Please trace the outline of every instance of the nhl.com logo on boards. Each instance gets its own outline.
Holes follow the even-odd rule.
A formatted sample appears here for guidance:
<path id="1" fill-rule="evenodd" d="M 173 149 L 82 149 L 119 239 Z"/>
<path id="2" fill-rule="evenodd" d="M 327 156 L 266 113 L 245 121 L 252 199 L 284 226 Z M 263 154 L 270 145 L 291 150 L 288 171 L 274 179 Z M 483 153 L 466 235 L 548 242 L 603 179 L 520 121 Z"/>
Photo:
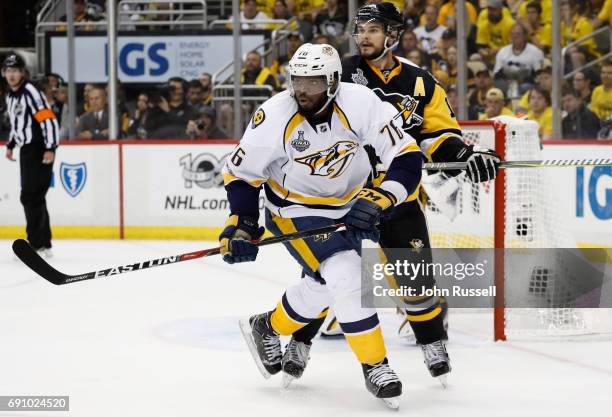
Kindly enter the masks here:
<path id="1" fill-rule="evenodd" d="M 225 153 L 220 156 L 207 152 L 196 154 L 189 153 L 178 158 L 178 164 L 182 169 L 176 172 L 183 181 L 184 192 L 180 194 L 173 194 L 169 191 L 163 198 L 163 210 L 168 211 L 198 211 L 203 210 L 224 212 L 229 210 L 229 204 L 223 186 L 223 175 L 222 171 L 226 158 L 231 154 Z M 263 207 L 263 197 L 260 197 L 260 208 Z"/>

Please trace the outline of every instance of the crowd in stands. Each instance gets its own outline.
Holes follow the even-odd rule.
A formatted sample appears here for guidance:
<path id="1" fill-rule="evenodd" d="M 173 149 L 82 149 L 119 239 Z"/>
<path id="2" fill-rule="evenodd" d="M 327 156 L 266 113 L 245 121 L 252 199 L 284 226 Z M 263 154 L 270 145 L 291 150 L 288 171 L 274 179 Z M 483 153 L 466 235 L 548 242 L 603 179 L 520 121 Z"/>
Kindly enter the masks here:
<path id="1" fill-rule="evenodd" d="M 468 119 L 482 120 L 501 115 L 525 117 L 539 122 L 541 138 L 551 138 L 553 110 L 551 106 L 552 76 L 551 50 L 552 40 L 552 6 L 559 3 L 561 18 L 561 37 L 564 50 L 564 81 L 562 87 L 562 138 L 612 138 L 612 63 L 606 61 L 590 66 L 585 65 L 609 52 L 611 47 L 595 37 L 575 43 L 599 27 L 612 24 L 612 0 L 464 0 L 467 13 L 465 27 L 468 61 Z M 286 64 L 302 42 L 330 43 L 344 55 L 349 54 L 352 27 L 348 21 L 347 0 L 242 0 L 243 29 L 271 29 L 269 19 L 294 19 L 285 34 L 285 46 L 279 56 L 265 57 L 255 51 L 246 53 L 242 71 L 242 83 L 260 86 L 265 94 L 271 95 L 286 88 Z M 233 110 L 226 104 L 214 106 L 210 74 L 204 74 L 197 80 L 171 79 L 165 85 L 143 91 L 128 100 L 120 96 L 121 137 L 136 139 L 174 138 L 220 138 L 240 136 L 233 132 Z M 447 93 L 451 107 L 458 108 L 456 0 L 390 0 L 404 13 L 406 28 L 394 53 L 433 73 Z M 108 137 L 105 88 L 86 84 L 79 98 L 77 131 L 78 139 L 100 139 Z M 66 88 L 54 74 L 42 80 L 47 95 L 61 123 L 64 138 L 67 131 Z M 75 21 L 86 22 L 104 18 L 103 1 L 75 0 Z M 242 110 L 246 118 L 255 108 L 246 105 Z M 173 7 L 168 3 L 152 4 L 152 8 Z M 0 119 L 0 132 L 5 127 Z"/>

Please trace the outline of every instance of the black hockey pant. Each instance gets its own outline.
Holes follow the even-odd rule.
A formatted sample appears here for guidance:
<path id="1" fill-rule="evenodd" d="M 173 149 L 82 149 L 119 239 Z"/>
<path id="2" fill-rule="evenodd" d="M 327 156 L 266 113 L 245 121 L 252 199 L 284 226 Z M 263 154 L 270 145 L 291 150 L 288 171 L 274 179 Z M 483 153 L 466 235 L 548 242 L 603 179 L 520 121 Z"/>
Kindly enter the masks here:
<path id="1" fill-rule="evenodd" d="M 21 147 L 20 154 L 21 190 L 20 200 L 25 210 L 27 239 L 35 249 L 46 248 L 51 248 L 51 232 L 48 212 L 45 197 L 50 185 L 52 174 L 52 164 L 43 164 L 42 161 L 45 149 L 40 146 L 31 144 Z"/>

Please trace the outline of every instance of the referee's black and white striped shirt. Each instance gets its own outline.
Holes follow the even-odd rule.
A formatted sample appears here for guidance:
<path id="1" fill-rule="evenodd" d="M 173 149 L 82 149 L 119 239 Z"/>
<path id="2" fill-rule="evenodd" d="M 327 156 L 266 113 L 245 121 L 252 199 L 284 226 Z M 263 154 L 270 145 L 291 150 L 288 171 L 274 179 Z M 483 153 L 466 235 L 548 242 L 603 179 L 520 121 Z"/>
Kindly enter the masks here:
<path id="1" fill-rule="evenodd" d="M 42 145 L 48 150 L 54 150 L 59 144 L 59 128 L 56 116 L 51 109 L 47 100 L 43 93 L 30 82 L 26 80 L 17 91 L 13 91 L 9 90 L 6 96 L 7 111 L 10 119 L 11 129 L 7 146 L 10 150 L 17 146 L 22 146 L 31 144 Z"/>

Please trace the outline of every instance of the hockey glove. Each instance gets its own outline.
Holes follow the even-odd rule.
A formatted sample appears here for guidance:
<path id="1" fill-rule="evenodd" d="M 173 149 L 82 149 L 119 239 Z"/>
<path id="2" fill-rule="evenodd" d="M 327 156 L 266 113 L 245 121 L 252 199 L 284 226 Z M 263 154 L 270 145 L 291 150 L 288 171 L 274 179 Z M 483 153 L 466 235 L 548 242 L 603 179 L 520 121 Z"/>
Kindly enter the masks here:
<path id="1" fill-rule="evenodd" d="M 493 180 L 497 176 L 501 159 L 499 155 L 493 150 L 482 148 L 476 145 L 471 145 L 461 150 L 457 156 L 458 161 L 467 162 L 467 174 L 472 182 L 477 183 Z"/>
<path id="2" fill-rule="evenodd" d="M 394 207 L 396 201 L 394 196 L 390 193 L 380 188 L 365 188 L 359 193 L 355 203 L 347 214 L 345 222 L 347 230 L 347 238 L 360 247 L 362 240 L 368 239 L 378 243 L 379 237 L 379 232 L 376 226 L 383 215 L 390 215 Z"/>
<path id="3" fill-rule="evenodd" d="M 240 217 L 237 215 L 231 215 L 226 222 L 224 229 L 219 237 L 221 252 L 224 261 L 230 264 L 242 262 L 254 261 L 258 253 L 258 247 L 251 242 L 251 240 L 259 240 L 265 231 L 264 227 L 259 227 L 257 221 L 251 218 L 245 217 Z"/>

